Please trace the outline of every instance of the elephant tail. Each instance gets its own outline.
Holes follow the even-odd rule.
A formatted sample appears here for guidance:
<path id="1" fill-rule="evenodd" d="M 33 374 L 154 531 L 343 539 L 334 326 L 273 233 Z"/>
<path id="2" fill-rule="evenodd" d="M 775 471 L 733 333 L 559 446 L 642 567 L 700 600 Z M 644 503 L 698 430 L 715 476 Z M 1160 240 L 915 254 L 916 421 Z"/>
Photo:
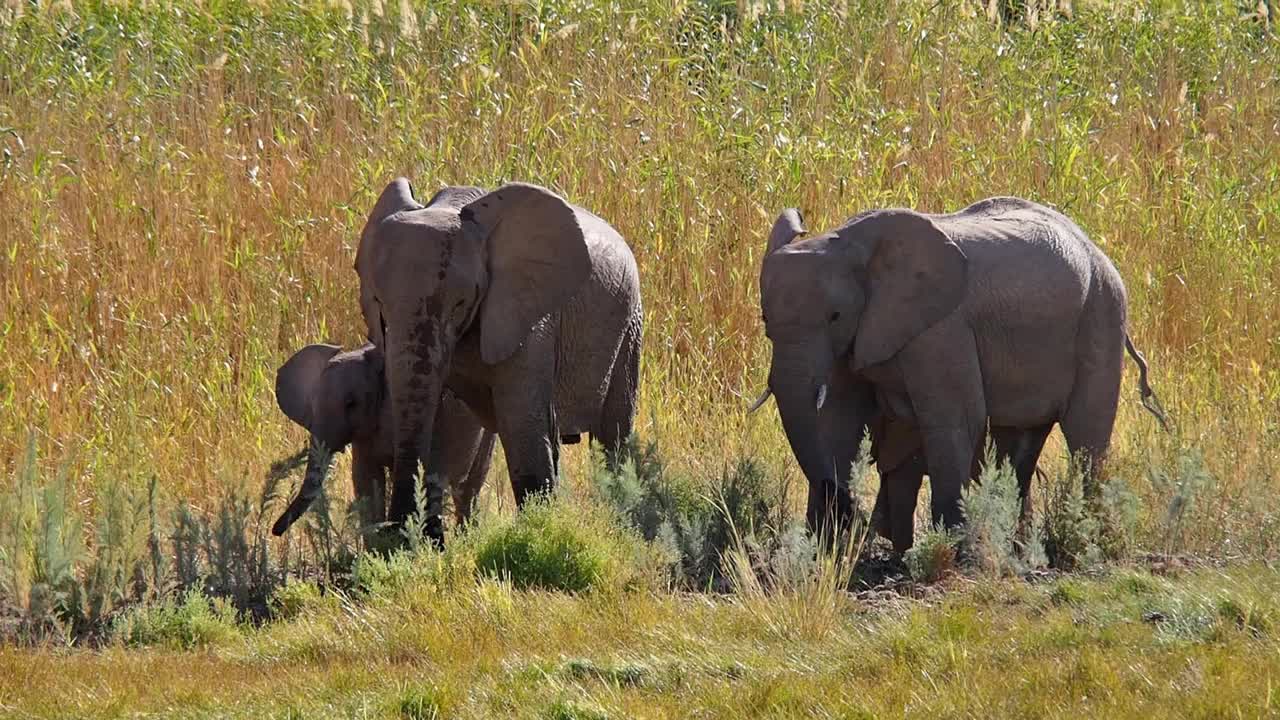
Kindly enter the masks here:
<path id="1" fill-rule="evenodd" d="M 1171 430 L 1169 417 L 1159 402 L 1148 380 L 1148 366 L 1144 357 L 1135 347 L 1127 331 L 1125 337 L 1125 349 L 1139 368 L 1139 386 L 1142 405 L 1147 410 L 1158 420 L 1163 428 L 1167 431 Z"/>

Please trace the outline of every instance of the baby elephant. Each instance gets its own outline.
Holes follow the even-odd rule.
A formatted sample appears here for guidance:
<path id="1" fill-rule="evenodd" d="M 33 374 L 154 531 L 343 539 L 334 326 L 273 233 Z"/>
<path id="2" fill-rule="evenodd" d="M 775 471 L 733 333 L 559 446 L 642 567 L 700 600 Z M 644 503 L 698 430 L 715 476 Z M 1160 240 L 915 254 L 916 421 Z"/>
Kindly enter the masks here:
<path id="1" fill-rule="evenodd" d="M 310 432 L 312 448 L 322 444 L 330 456 L 351 444 L 354 494 L 366 525 L 384 522 L 386 513 L 386 470 L 393 466 L 393 436 L 382 352 L 371 343 L 344 353 L 339 346 L 324 344 L 307 345 L 292 356 L 277 372 L 276 393 L 278 405 L 287 416 Z M 486 430 L 464 403 L 445 389 L 435 427 L 430 472 L 442 473 L 452 491 L 456 520 L 461 524 L 468 519 L 490 466 L 496 434 Z M 273 527 L 273 534 L 279 536 L 307 509 L 315 497 L 304 494 L 295 499 Z M 310 466 L 321 453 L 312 452 L 309 459 L 308 477 L 312 470 Z"/>

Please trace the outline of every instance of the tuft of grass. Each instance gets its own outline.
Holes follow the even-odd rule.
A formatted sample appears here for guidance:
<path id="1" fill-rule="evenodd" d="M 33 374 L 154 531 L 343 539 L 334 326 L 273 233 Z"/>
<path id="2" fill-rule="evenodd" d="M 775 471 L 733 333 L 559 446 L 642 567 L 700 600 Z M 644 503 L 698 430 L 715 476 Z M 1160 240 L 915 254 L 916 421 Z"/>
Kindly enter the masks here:
<path id="1" fill-rule="evenodd" d="M 853 603 L 848 592 L 866 536 L 866 526 L 844 533 L 842 544 L 819 543 L 799 525 L 791 525 L 769 553 L 750 545 L 740 536 L 735 546 L 724 555 L 726 573 L 736 602 L 740 604 L 759 621 L 765 630 L 773 636 L 807 641 L 821 640 L 835 631 Z"/>
<path id="2" fill-rule="evenodd" d="M 285 583 L 274 591 L 270 598 L 270 605 L 271 615 L 274 620 L 284 621 L 297 617 L 310 608 L 318 607 L 326 603 L 326 596 L 314 582 L 293 578 L 289 578 Z"/>
<path id="3" fill-rule="evenodd" d="M 550 705 L 541 716 L 547 720 L 608 720 L 609 715 L 599 708 L 566 700 L 557 700 Z"/>
<path id="4" fill-rule="evenodd" d="M 652 669 L 642 664 L 637 663 L 616 665 L 608 664 L 603 665 L 587 659 L 572 659 L 565 663 L 564 672 L 569 678 L 576 680 L 590 679 L 621 687 L 636 687 L 646 684 L 651 678 L 653 674 Z"/>
<path id="5" fill-rule="evenodd" d="M 438 720 L 448 716 L 444 709 L 445 705 L 440 691 L 435 686 L 417 685 L 409 685 L 403 689 L 400 695 L 397 708 L 399 717 L 409 720 Z"/>

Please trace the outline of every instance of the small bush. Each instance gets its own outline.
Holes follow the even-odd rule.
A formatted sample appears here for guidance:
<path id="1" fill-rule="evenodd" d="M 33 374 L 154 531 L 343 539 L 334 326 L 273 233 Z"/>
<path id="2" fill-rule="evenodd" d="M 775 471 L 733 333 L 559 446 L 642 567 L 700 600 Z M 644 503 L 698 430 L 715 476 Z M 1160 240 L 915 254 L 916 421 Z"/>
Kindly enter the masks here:
<path id="1" fill-rule="evenodd" d="M 350 580 L 352 590 L 366 597 L 392 598 L 409 588 L 426 584 L 435 585 L 442 575 L 444 557 L 434 550 L 426 549 L 419 552 L 401 551 L 385 555 L 368 553 L 358 556 L 352 566 Z"/>
<path id="2" fill-rule="evenodd" d="M 632 435 L 622 456 L 627 459 L 615 470 L 608 469 L 601 453 L 593 447 L 591 479 L 593 492 L 630 524 L 645 540 L 657 544 L 666 552 L 679 558 L 679 578 L 682 585 L 694 589 L 726 589 L 727 582 L 723 575 L 721 558 L 734 544 L 734 527 L 757 544 L 773 545 L 778 535 L 770 529 L 784 527 L 785 486 L 770 482 L 762 467 L 750 458 L 744 458 L 709 484 L 715 488 L 715 498 L 704 491 L 699 483 L 668 471 L 661 459 L 656 444 L 649 442 L 642 449 Z"/>
<path id="3" fill-rule="evenodd" d="M 1177 470 L 1172 473 L 1162 467 L 1154 466 L 1149 469 L 1149 478 L 1157 494 L 1167 498 L 1167 506 L 1163 518 L 1163 539 L 1165 554 L 1172 554 L 1182 548 L 1185 541 L 1186 519 L 1193 511 L 1197 497 L 1214 483 L 1214 479 L 1205 467 L 1203 457 L 1198 449 L 1180 451 L 1177 457 Z"/>
<path id="4" fill-rule="evenodd" d="M 1218 601 L 1217 608 L 1219 617 L 1237 629 L 1257 637 L 1267 636 L 1273 633 L 1280 618 L 1275 607 L 1235 597 L 1225 596 Z"/>
<path id="5" fill-rule="evenodd" d="M 603 508 L 584 503 L 571 506 L 561 497 L 531 502 L 513 517 L 492 519 L 478 524 L 460 539 L 469 549 L 479 574 L 510 581 L 515 587 L 574 592 L 604 589 L 626 589 L 641 584 L 655 582 L 659 568 L 666 563 L 659 553 L 628 529 L 619 524 L 615 515 Z"/>
<path id="6" fill-rule="evenodd" d="M 284 620 L 296 617 L 309 607 L 314 607 L 323 603 L 326 596 L 321 591 L 317 585 L 308 581 L 290 578 L 285 584 L 277 589 L 272 595 L 269 603 L 273 619 Z"/>
<path id="7" fill-rule="evenodd" d="M 933 583 L 939 581 L 955 569 L 957 556 L 957 548 L 963 539 L 956 530 L 934 527 L 923 532 L 913 546 L 904 555 L 904 561 L 912 580 L 918 583 Z"/>
<path id="8" fill-rule="evenodd" d="M 1100 551 L 1094 540 L 1098 535 L 1097 519 L 1087 509 L 1083 493 L 1083 475 L 1079 463 L 1072 461 L 1066 474 L 1050 484 L 1042 526 L 1045 553 L 1050 567 L 1066 571 L 1070 571 L 1094 564 L 1100 559 Z"/>
<path id="9" fill-rule="evenodd" d="M 1134 551 L 1140 505 L 1138 498 L 1123 477 L 1116 475 L 1105 480 L 1099 500 L 1098 511 L 1099 538 L 1098 545 L 1102 556 L 1109 560 L 1122 560 L 1130 556 Z"/>
<path id="10" fill-rule="evenodd" d="M 220 643 L 238 635 L 237 613 L 229 601 L 219 598 L 211 599 L 192 589 L 176 600 L 166 600 L 150 606 L 140 606 L 127 611 L 113 623 L 111 636 L 131 646 L 160 646 L 176 649 L 186 649 Z"/>
<path id="11" fill-rule="evenodd" d="M 1083 588 L 1077 583 L 1069 579 L 1063 579 L 1054 585 L 1049 594 L 1049 598 L 1052 603 L 1059 606 L 1070 605 L 1080 605 L 1084 603 L 1086 598 Z"/>
<path id="12" fill-rule="evenodd" d="M 963 541 L 966 559 L 982 572 L 998 576 L 1016 573 L 1023 569 L 1024 564 L 1016 555 L 1013 543 L 1021 508 L 1016 475 L 1005 458 L 996 463 L 994 447 L 988 443 L 983 468 L 978 480 L 966 489 L 963 498 L 963 508 L 966 520 Z"/>

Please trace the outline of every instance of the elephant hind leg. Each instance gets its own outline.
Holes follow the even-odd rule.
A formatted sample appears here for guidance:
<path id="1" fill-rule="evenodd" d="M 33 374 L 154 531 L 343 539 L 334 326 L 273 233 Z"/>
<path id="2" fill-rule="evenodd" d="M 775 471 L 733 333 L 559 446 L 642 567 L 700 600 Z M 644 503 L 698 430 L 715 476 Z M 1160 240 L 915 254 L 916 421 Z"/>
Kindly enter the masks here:
<path id="1" fill-rule="evenodd" d="M 455 479 L 453 490 L 455 510 L 455 518 L 459 526 L 468 522 L 474 511 L 475 501 L 488 475 L 496 442 L 496 435 L 489 431 L 484 431 L 474 453 L 474 457 L 465 475 Z"/>
<path id="2" fill-rule="evenodd" d="M 1047 438 L 1053 427 L 1052 423 L 1041 426 L 1028 428 L 991 427 L 991 435 L 998 459 L 1007 459 L 1016 476 L 1022 506 L 1021 513 L 1023 522 L 1029 521 L 1031 512 L 1031 482 L 1040 456 Z"/>
<path id="3" fill-rule="evenodd" d="M 1107 352 L 1101 349 L 1092 353 L 1093 357 L 1083 359 L 1064 414 L 1060 422 L 1063 435 L 1074 462 L 1083 462 L 1083 489 L 1086 500 L 1096 500 L 1101 494 L 1100 481 L 1108 452 L 1117 411 L 1123 360 L 1123 336 Z"/>
<path id="4" fill-rule="evenodd" d="M 633 429 L 639 379 L 639 368 L 641 349 L 641 326 L 638 316 L 625 333 L 612 368 L 608 387 L 597 426 L 592 431 L 592 436 L 603 445 L 608 467 L 615 470 L 620 463 L 619 453 Z"/>

